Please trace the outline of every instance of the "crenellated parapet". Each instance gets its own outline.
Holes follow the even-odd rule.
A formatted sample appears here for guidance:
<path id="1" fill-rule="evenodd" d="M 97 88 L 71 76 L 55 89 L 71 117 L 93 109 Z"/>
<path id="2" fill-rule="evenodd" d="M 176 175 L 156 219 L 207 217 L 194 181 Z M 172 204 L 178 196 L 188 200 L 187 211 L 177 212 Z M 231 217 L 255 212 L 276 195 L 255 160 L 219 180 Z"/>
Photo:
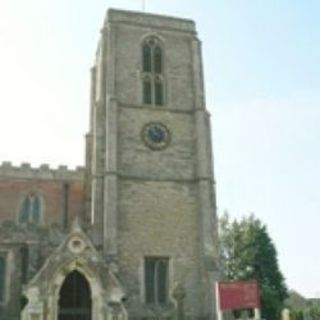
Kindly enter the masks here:
<path id="1" fill-rule="evenodd" d="M 57 169 L 50 168 L 49 164 L 43 164 L 38 167 L 32 167 L 30 163 L 23 163 L 19 166 L 15 166 L 10 162 L 1 162 L 0 169 L 0 179 L 6 178 L 21 179 L 28 179 L 51 180 L 79 181 L 84 180 L 85 171 L 84 167 L 77 167 L 74 169 L 70 169 L 64 165 L 60 165 Z"/>

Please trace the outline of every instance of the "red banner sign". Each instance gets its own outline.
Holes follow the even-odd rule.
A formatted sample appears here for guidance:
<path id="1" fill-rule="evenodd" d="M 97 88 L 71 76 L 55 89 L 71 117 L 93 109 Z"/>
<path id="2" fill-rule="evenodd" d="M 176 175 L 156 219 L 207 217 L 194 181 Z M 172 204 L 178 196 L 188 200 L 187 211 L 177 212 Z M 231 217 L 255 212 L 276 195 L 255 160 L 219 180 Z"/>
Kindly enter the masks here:
<path id="1" fill-rule="evenodd" d="M 260 296 L 259 287 L 257 281 L 235 281 L 231 282 L 218 282 L 218 291 L 220 306 L 220 311 L 230 310 L 251 309 L 260 308 Z"/>

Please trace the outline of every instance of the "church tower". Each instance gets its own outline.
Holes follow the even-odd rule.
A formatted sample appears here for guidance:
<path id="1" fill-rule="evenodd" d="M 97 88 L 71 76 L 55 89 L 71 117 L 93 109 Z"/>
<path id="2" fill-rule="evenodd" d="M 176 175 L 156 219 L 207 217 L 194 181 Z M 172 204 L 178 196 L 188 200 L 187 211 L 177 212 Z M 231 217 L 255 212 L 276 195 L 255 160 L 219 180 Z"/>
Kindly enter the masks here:
<path id="1" fill-rule="evenodd" d="M 178 309 L 192 319 L 212 319 L 214 315 L 214 283 L 217 279 L 218 251 L 217 226 L 210 126 L 210 117 L 205 105 L 201 51 L 201 46 L 193 21 L 165 16 L 115 10 L 109 10 L 102 29 L 94 66 L 92 70 L 90 131 L 87 136 L 87 191 L 92 222 L 95 229 L 95 245 L 103 251 L 103 257 L 117 268 L 118 276 L 126 292 L 125 304 L 129 319 L 169 317 Z"/>

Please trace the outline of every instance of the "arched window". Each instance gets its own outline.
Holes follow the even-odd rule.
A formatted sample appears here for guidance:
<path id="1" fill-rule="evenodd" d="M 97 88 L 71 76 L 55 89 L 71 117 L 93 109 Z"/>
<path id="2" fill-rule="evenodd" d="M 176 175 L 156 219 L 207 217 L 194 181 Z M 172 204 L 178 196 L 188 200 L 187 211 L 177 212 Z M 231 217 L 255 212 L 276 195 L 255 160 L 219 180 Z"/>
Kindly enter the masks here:
<path id="1" fill-rule="evenodd" d="M 154 80 L 154 104 L 159 106 L 163 105 L 164 101 L 163 100 L 163 82 L 162 78 L 157 76 Z"/>
<path id="2" fill-rule="evenodd" d="M 144 43 L 143 48 L 143 71 L 146 72 L 151 72 L 151 63 L 152 65 L 151 59 L 152 61 L 151 54 L 151 48 L 149 44 L 148 43 Z"/>
<path id="3" fill-rule="evenodd" d="M 1 256 L 0 257 L 0 302 L 3 302 L 5 297 L 5 281 L 6 265 L 6 261 L 5 257 Z"/>
<path id="4" fill-rule="evenodd" d="M 20 224 L 38 224 L 40 223 L 41 209 L 41 204 L 39 196 L 35 194 L 28 194 L 24 199 L 21 206 L 19 214 L 19 218 L 18 220 Z"/>
<path id="5" fill-rule="evenodd" d="M 144 104 L 160 106 L 164 104 L 164 91 L 163 68 L 163 51 L 160 42 L 157 38 L 153 37 L 149 37 L 143 42 L 142 49 L 142 64 L 143 78 L 142 82 L 143 86 L 143 102 Z"/>
<path id="6" fill-rule="evenodd" d="M 145 257 L 145 299 L 146 303 L 157 304 L 163 304 L 167 303 L 168 297 L 168 258 L 161 258 Z"/>
<path id="7" fill-rule="evenodd" d="M 147 104 L 152 104 L 152 81 L 150 77 L 149 76 L 145 76 L 143 80 L 143 95 L 144 103 Z"/>
<path id="8" fill-rule="evenodd" d="M 162 72 L 162 52 L 161 48 L 157 45 L 154 47 L 153 54 L 153 62 L 154 72 L 157 74 L 161 74 Z"/>

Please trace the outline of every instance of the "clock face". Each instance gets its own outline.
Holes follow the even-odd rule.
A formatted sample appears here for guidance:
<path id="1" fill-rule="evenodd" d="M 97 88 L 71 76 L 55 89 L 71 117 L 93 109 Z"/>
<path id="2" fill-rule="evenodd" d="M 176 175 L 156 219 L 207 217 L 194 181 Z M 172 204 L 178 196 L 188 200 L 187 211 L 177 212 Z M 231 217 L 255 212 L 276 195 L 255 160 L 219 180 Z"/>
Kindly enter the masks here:
<path id="1" fill-rule="evenodd" d="M 146 125 L 145 125 L 142 131 L 142 138 L 146 145 L 150 148 L 156 150 L 160 150 L 164 148 L 169 144 L 170 140 L 170 134 L 168 129 L 163 124 L 159 123 L 150 123 Z"/>

